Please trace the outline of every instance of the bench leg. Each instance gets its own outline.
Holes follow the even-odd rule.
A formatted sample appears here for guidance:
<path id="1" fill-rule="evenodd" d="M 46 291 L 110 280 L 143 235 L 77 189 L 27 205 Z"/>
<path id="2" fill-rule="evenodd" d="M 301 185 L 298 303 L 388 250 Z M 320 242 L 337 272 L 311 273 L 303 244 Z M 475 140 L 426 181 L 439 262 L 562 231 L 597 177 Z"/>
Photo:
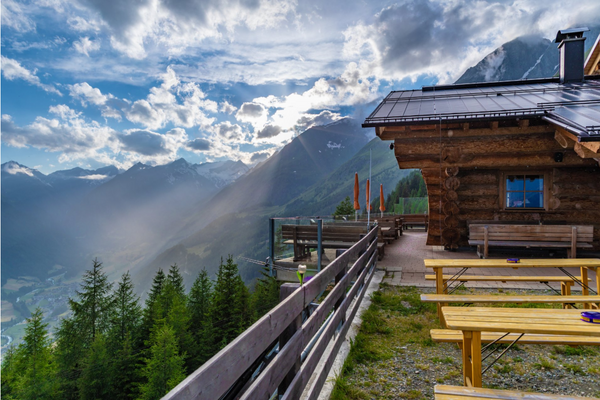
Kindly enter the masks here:
<path id="1" fill-rule="evenodd" d="M 571 286 L 573 286 L 574 282 L 570 281 L 572 282 L 561 282 L 561 295 L 566 296 L 567 296 L 571 295 Z M 569 309 L 573 307 L 569 304 L 563 303 L 563 308 L 565 309 Z"/>
<path id="2" fill-rule="evenodd" d="M 589 282 L 588 279 L 588 271 L 587 267 L 583 266 L 580 268 L 581 274 L 581 281 L 585 284 L 582 288 L 582 295 L 587 296 L 589 295 L 589 290 L 587 286 Z M 591 303 L 584 303 L 584 309 L 590 309 L 591 307 Z"/>

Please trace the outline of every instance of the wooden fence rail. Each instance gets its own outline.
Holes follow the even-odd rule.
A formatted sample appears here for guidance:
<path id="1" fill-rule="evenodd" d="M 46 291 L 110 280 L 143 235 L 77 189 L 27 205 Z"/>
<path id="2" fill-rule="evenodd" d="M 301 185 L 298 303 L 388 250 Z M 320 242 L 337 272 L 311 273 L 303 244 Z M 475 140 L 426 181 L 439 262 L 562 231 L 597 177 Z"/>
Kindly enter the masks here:
<path id="1" fill-rule="evenodd" d="M 174 400 L 208 399 L 213 400 L 222 398 L 237 381 L 280 339 L 279 352 L 249 386 L 238 396 L 242 399 L 270 399 L 277 389 L 284 399 L 299 399 L 323 355 L 324 351 L 337 329 L 342 325 L 333 348 L 309 393 L 309 399 L 316 399 L 361 302 L 374 270 L 377 251 L 377 230 L 373 229 L 366 236 L 337 258 L 309 281 L 295 290 L 274 308 L 168 393 L 163 399 Z M 336 284 L 307 320 L 301 323 L 302 313 L 334 280 Z M 333 310 L 333 316 L 301 365 L 299 365 L 301 355 Z M 346 313 L 358 293 L 357 298 L 346 321 Z M 350 261 L 358 257 L 356 261 L 348 268 Z"/>

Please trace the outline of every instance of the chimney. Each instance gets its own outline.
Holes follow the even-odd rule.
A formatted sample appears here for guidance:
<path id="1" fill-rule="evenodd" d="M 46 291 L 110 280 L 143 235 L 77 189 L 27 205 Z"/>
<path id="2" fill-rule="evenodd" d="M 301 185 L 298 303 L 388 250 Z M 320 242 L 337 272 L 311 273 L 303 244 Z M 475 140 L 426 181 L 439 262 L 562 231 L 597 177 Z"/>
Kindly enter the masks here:
<path id="1" fill-rule="evenodd" d="M 583 33 L 590 30 L 586 27 L 574 28 L 563 30 L 559 30 L 554 43 L 560 43 L 558 47 L 560 52 L 559 70 L 560 82 L 562 84 L 574 82 L 582 82 L 584 77 L 584 40 Z"/>

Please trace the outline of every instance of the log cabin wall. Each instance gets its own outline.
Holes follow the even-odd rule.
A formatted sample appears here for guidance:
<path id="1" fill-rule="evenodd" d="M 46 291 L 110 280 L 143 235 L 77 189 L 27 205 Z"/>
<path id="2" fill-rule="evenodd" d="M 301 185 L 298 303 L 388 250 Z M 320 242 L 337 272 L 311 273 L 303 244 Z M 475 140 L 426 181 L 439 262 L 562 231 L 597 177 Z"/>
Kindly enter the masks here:
<path id="1" fill-rule="evenodd" d="M 472 126 L 468 124 L 448 124 L 439 126 L 393 127 L 379 130 L 378 135 L 383 139 L 394 139 L 394 151 L 400 168 L 417 168 L 421 170 L 428 191 L 430 224 L 427 241 L 427 245 L 443 245 L 448 249 L 468 244 L 468 221 L 521 221 L 594 225 L 594 245 L 598 250 L 600 241 L 600 170 L 596 159 L 582 155 L 582 150 L 576 151 L 577 143 L 543 121 L 512 121 L 498 121 Z M 544 174 L 544 209 L 518 210 L 504 208 L 504 194 L 505 174 Z M 563 156 L 559 163 L 554 158 L 558 152 Z"/>

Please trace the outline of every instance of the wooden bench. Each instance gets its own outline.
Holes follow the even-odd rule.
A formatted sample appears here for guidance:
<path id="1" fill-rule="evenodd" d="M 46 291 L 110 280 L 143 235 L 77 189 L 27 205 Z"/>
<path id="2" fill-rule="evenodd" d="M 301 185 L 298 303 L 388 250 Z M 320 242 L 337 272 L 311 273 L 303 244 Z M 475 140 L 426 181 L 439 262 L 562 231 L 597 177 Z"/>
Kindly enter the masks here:
<path id="1" fill-rule="evenodd" d="M 537 334 L 527 333 L 519 339 L 519 343 L 526 344 L 555 344 L 575 346 L 584 345 L 591 345 L 600 346 L 600 337 L 567 335 L 559 335 Z M 430 329 L 431 338 L 435 342 L 456 343 L 462 347 L 463 336 L 461 331 L 448 329 Z M 521 334 L 513 333 L 508 334 L 500 332 L 482 332 L 481 339 L 482 343 L 488 343 L 493 342 L 507 344 L 511 343 Z"/>
<path id="2" fill-rule="evenodd" d="M 403 214 L 398 217 L 402 219 L 403 230 L 408 228 L 408 227 L 412 228 L 416 226 L 424 228 L 426 232 L 428 231 L 429 219 L 428 214 Z"/>
<path id="3" fill-rule="evenodd" d="M 318 248 L 318 225 L 281 225 L 283 243 L 293 245 L 294 251 L 294 261 L 299 261 L 310 255 L 310 248 Z M 362 235 L 367 234 L 368 230 L 366 226 L 333 224 L 329 225 L 323 225 L 322 234 L 322 249 L 347 249 L 360 240 Z M 381 239 L 381 230 L 378 233 L 378 256 L 379 260 L 383 259 L 385 242 Z"/>
<path id="4" fill-rule="evenodd" d="M 434 395 L 436 400 L 484 400 L 488 399 L 492 400 L 510 400 L 514 399 L 525 400 L 591 400 L 592 398 L 569 395 L 561 395 L 542 393 L 497 389 L 493 389 L 473 387 L 442 385 L 436 385 L 434 388 Z"/>
<path id="5" fill-rule="evenodd" d="M 561 295 L 571 295 L 571 288 L 574 284 L 573 279 L 565 275 L 561 276 L 508 276 L 502 275 L 498 276 L 488 275 L 461 275 L 460 277 L 454 278 L 450 275 L 443 275 L 444 286 L 448 280 L 453 279 L 459 282 L 480 281 L 511 282 L 538 282 L 542 283 L 557 282 L 561 282 Z M 425 275 L 425 280 L 436 280 L 436 275 Z M 580 281 L 581 281 L 581 277 L 575 277 Z M 591 279 L 592 278 L 588 278 L 588 284 Z"/>
<path id="6" fill-rule="evenodd" d="M 478 254 L 483 258 L 488 258 L 489 246 L 510 247 L 543 248 L 567 248 L 569 258 L 576 258 L 576 248 L 592 248 L 593 236 L 593 226 L 573 225 L 537 225 L 495 224 L 469 224 L 469 245 L 476 245 Z"/>
<path id="7" fill-rule="evenodd" d="M 463 303 L 467 304 L 484 303 L 512 303 L 516 304 L 529 303 L 547 303 L 551 304 L 562 303 L 563 308 L 570 308 L 571 305 L 576 303 L 589 304 L 595 303 L 600 305 L 600 296 L 580 295 L 563 295 L 559 296 L 551 295 L 485 295 L 427 294 L 421 294 L 421 301 L 438 303 L 441 307 L 451 303 Z"/>

